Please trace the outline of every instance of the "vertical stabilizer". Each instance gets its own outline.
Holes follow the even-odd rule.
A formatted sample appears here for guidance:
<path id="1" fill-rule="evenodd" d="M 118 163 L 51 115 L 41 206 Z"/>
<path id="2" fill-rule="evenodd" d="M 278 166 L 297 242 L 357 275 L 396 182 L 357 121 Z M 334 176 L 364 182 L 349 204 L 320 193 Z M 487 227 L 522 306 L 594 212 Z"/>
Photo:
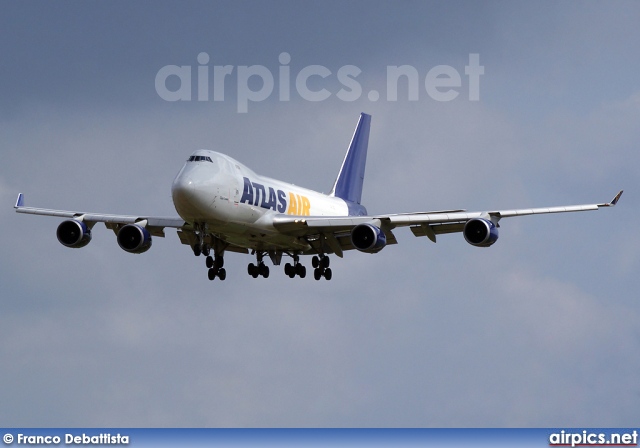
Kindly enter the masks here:
<path id="1" fill-rule="evenodd" d="M 365 170 L 369 136 L 371 116 L 362 112 L 343 162 L 339 173 L 330 194 L 331 195 L 356 204 L 360 204 L 361 200 Z"/>

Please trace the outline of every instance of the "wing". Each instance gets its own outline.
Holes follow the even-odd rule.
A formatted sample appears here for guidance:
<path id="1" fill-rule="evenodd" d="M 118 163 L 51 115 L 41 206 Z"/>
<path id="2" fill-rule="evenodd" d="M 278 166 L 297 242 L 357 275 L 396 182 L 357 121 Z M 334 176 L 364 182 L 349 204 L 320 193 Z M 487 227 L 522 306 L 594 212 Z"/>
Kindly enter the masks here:
<path id="1" fill-rule="evenodd" d="M 478 218 L 490 221 L 497 227 L 500 219 L 510 217 L 541 214 L 575 212 L 595 210 L 605 207 L 615 206 L 624 191 L 620 191 L 610 202 L 605 203 L 526 209 L 502 210 L 479 212 L 468 212 L 464 210 L 449 210 L 441 211 L 354 217 L 295 217 L 284 215 L 277 215 L 274 220 L 274 227 L 283 233 L 305 238 L 316 251 L 329 252 L 328 248 L 341 257 L 344 250 L 354 249 L 350 236 L 351 229 L 360 224 L 371 224 L 377 227 L 385 234 L 388 244 L 398 243 L 391 231 L 397 227 L 409 227 L 415 236 L 427 236 L 431 241 L 436 242 L 436 235 L 449 233 L 462 232 L 467 221 Z"/>
<path id="2" fill-rule="evenodd" d="M 20 193 L 14 207 L 18 213 L 60 217 L 84 222 L 90 229 L 97 223 L 104 223 L 107 228 L 113 230 L 116 234 L 126 224 L 137 224 L 147 229 L 150 235 L 160 237 L 165 237 L 164 228 L 175 228 L 181 243 L 192 247 L 200 241 L 193 226 L 179 217 L 164 217 L 124 215 L 103 214 L 86 212 L 68 211 L 26 207 L 24 203 L 24 195 Z M 248 249 L 230 244 L 225 244 L 225 250 L 241 253 L 248 253 Z M 204 235 L 204 242 L 213 248 L 215 243 L 212 235 Z"/>
<path id="3" fill-rule="evenodd" d="M 150 234 L 154 236 L 164 237 L 164 228 L 186 229 L 189 225 L 179 217 L 163 217 L 141 216 L 102 214 L 96 213 L 56 210 L 28 207 L 24 206 L 24 195 L 20 193 L 16 202 L 15 207 L 17 213 L 51 216 L 73 219 L 84 222 L 90 227 L 99 222 L 104 223 L 108 229 L 116 231 L 122 226 L 128 224 L 139 224 L 147 228 Z"/>

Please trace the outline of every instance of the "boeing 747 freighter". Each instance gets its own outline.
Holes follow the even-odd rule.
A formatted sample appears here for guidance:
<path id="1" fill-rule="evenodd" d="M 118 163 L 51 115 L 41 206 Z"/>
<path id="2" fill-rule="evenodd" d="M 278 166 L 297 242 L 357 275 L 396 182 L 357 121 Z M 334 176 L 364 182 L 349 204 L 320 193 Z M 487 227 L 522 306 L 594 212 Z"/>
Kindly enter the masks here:
<path id="1" fill-rule="evenodd" d="M 468 243 L 477 247 L 489 247 L 497 241 L 499 222 L 503 218 L 527 215 L 585 211 L 614 206 L 620 198 L 622 190 L 608 203 L 526 209 L 478 211 L 447 210 L 397 214 L 370 215 L 361 203 L 371 117 L 362 112 L 331 192 L 327 195 L 263 176 L 228 156 L 209 150 L 197 150 L 188 159 L 173 181 L 172 198 L 178 217 L 133 216 L 44 209 L 25 206 L 24 196 L 19 193 L 15 208 L 17 212 L 66 218 L 57 228 L 57 237 L 60 243 L 69 248 L 82 248 L 91 241 L 93 227 L 100 222 L 115 232 L 119 246 L 126 252 L 140 254 L 150 250 L 153 237 L 164 237 L 164 228 L 175 228 L 182 243 L 189 246 L 196 256 L 204 255 L 209 279 L 225 280 L 224 256 L 227 251 L 255 255 L 255 262 L 248 265 L 248 274 L 253 277 L 269 277 L 270 270 L 265 261 L 268 257 L 273 265 L 280 266 L 284 255 L 292 260 L 284 265 L 284 273 L 292 278 L 306 276 L 306 268 L 301 262 L 301 256 L 312 256 L 313 275 L 316 280 L 332 278 L 329 255 L 343 256 L 345 251 L 354 249 L 368 253 L 379 253 L 387 244 L 397 244 L 394 229 L 408 226 L 416 237 L 425 236 L 435 243 L 437 235 L 460 232 Z"/>

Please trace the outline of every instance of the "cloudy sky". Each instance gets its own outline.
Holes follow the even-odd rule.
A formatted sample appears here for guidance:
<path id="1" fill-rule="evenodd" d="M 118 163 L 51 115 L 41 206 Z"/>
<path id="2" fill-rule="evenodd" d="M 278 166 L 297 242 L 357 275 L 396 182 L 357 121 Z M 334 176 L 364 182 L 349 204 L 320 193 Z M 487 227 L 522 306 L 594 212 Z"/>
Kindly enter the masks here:
<path id="1" fill-rule="evenodd" d="M 215 427 L 382 426 L 632 426 L 640 419 L 640 338 L 638 200 L 640 117 L 640 5 L 635 2 L 196 2 L 3 2 L 0 18 L 0 225 L 0 420 L 6 426 L 211 426 Z M 402 228 L 395 233 L 400 243 L 374 255 L 355 253 L 332 259 L 333 281 L 290 279 L 277 267 L 268 280 L 246 276 L 250 256 L 227 255 L 227 281 L 208 282 L 204 264 L 170 230 L 144 255 L 128 255 L 117 246 L 114 233 L 97 224 L 91 245 L 74 251 L 56 241 L 57 218 L 17 215 L 12 207 L 19 191 L 31 206 L 124 214 L 175 215 L 170 195 L 171 181 L 193 149 L 207 148 L 229 154 L 263 174 L 322 191 L 330 189 L 359 115 L 363 110 L 373 116 L 363 202 L 372 214 L 460 208 L 479 210 L 605 202 L 624 187 L 621 204 L 613 210 L 503 220 L 499 241 L 491 248 L 472 248 L 459 234 L 439 236 L 437 245 Z M 248 113 L 238 113 L 239 68 L 260 65 L 274 75 L 275 89 L 265 100 L 248 103 Z M 156 89 L 156 74 L 167 65 L 192 67 L 192 101 L 164 101 Z M 423 83 L 430 69 L 447 64 L 461 74 L 458 96 L 449 102 L 432 99 Z M 208 54 L 209 88 L 213 97 L 215 65 L 235 68 L 225 80 L 224 100 L 198 101 L 197 58 L 202 51 Z M 411 102 L 401 81 L 396 102 L 386 98 L 387 66 L 413 66 L 420 76 L 418 99 Z M 311 64 L 325 66 L 332 75 L 309 78 L 308 88 L 332 93 L 325 101 L 306 101 L 295 89 L 295 76 Z M 350 102 L 339 99 L 338 70 L 349 65 L 357 67 L 362 94 Z M 485 73 L 480 77 L 479 101 L 470 101 L 470 78 L 464 74 L 471 54 L 478 54 Z M 282 52 L 290 54 L 290 100 L 281 102 L 278 88 Z M 253 76 L 248 88 L 259 91 L 263 83 Z M 381 93 L 378 102 L 368 99 L 371 90 Z M 164 85 L 177 90 L 176 76 Z"/>

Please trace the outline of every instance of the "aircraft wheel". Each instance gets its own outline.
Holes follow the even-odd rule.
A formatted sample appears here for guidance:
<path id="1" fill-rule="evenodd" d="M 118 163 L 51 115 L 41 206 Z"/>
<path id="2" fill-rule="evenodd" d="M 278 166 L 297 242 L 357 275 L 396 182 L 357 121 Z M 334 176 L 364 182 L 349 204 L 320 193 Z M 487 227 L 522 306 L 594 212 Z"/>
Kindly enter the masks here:
<path id="1" fill-rule="evenodd" d="M 329 268 L 330 264 L 330 260 L 328 256 L 324 256 L 321 260 L 322 266 L 324 268 Z"/>
<path id="2" fill-rule="evenodd" d="M 314 276 L 315 280 L 320 280 L 320 279 L 322 275 L 322 271 L 318 268 L 317 267 L 314 271 Z"/>
<path id="3" fill-rule="evenodd" d="M 261 272 L 262 275 L 265 279 L 269 277 L 269 267 L 265 265 L 262 265 Z"/>
<path id="4" fill-rule="evenodd" d="M 226 279 L 226 270 L 224 268 L 220 268 L 218 272 L 218 276 L 222 282 L 223 281 Z"/>
<path id="5" fill-rule="evenodd" d="M 201 249 L 200 246 L 196 244 L 192 247 L 194 255 L 197 257 L 198 255 L 199 257 L 201 253 Z"/>
<path id="6" fill-rule="evenodd" d="M 209 256 L 210 254 L 210 250 L 209 246 L 205 245 L 202 248 L 202 254 L 206 256 Z"/>
<path id="7" fill-rule="evenodd" d="M 302 265 L 298 265 L 300 266 L 300 272 L 299 270 L 298 274 L 300 277 L 301 278 L 305 278 L 306 276 L 306 267 Z"/>
<path id="8" fill-rule="evenodd" d="M 209 256 L 207 256 L 206 260 L 206 264 L 207 268 L 213 268 L 214 262 L 213 257 Z"/>
<path id="9" fill-rule="evenodd" d="M 291 277 L 292 267 L 293 266 L 289 263 L 286 263 L 284 269 L 284 271 L 287 276 Z"/>
<path id="10" fill-rule="evenodd" d="M 209 269 L 208 272 L 208 276 L 209 280 L 213 281 L 216 277 L 216 271 L 213 269 Z"/>
<path id="11" fill-rule="evenodd" d="M 326 268 L 328 269 L 325 269 L 324 276 L 327 281 L 331 280 L 332 276 L 332 272 L 330 268 Z"/>
<path id="12" fill-rule="evenodd" d="M 314 255 L 312 259 L 312 264 L 313 268 L 318 268 L 319 266 L 319 259 L 318 257 Z"/>
<path id="13" fill-rule="evenodd" d="M 257 267 L 252 263 L 250 263 L 247 270 L 249 275 L 255 277 L 253 278 L 257 277 Z"/>
<path id="14" fill-rule="evenodd" d="M 218 268 L 222 268 L 224 265 L 224 259 L 222 256 L 218 255 L 216 255 L 215 258 L 215 264 Z"/>

